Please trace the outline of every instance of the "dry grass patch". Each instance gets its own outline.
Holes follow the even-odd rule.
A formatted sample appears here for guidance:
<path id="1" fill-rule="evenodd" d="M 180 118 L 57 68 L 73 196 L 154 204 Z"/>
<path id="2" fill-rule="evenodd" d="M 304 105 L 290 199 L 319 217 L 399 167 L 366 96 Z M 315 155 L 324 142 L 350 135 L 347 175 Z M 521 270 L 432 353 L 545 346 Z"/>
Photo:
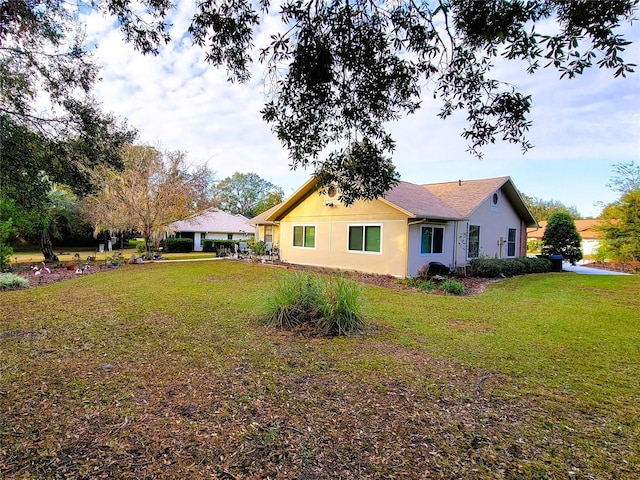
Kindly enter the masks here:
<path id="1" fill-rule="evenodd" d="M 230 261 L 142 265 L 30 290 L 0 292 L 0 478 L 283 478 L 633 478 L 638 472 L 638 375 L 637 311 L 624 307 L 621 297 L 640 294 L 640 283 L 634 277 L 586 280 L 570 276 L 548 275 L 504 281 L 475 298 L 442 297 L 365 285 L 365 310 L 372 326 L 358 337 L 310 338 L 267 328 L 260 323 L 265 301 L 284 270 Z"/>

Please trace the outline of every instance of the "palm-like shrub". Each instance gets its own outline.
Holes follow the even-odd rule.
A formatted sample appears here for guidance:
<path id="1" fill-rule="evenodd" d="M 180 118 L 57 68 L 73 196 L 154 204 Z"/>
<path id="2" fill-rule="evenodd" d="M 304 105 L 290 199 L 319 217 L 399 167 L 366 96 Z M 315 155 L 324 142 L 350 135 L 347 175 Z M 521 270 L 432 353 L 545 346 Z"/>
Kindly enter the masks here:
<path id="1" fill-rule="evenodd" d="M 446 279 L 442 284 L 442 288 L 447 294 L 462 295 L 464 292 L 464 286 L 460 283 L 456 281 L 451 279 Z"/>

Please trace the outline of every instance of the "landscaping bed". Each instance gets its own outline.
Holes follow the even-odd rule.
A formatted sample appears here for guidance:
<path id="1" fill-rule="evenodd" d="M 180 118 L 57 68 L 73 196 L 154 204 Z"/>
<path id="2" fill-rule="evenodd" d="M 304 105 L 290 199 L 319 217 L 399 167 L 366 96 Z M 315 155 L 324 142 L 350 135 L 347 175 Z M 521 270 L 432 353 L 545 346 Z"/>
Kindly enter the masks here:
<path id="1" fill-rule="evenodd" d="M 640 274 L 640 262 L 628 262 L 624 263 L 620 262 L 611 262 L 595 263 L 596 262 L 582 265 L 584 267 L 600 269 L 626 273 L 633 274 Z"/>
<path id="2" fill-rule="evenodd" d="M 44 286 L 63 281 L 69 280 L 75 278 L 100 272 L 112 270 L 104 265 L 101 266 L 97 264 L 92 265 L 87 269 L 83 269 L 81 273 L 76 273 L 76 269 L 69 269 L 67 265 L 62 265 L 47 266 L 49 272 L 42 270 L 41 265 L 37 265 L 41 273 L 36 275 L 35 271 L 31 269 L 31 266 L 23 265 L 14 266 L 13 272 L 27 279 L 30 287 Z M 114 269 L 121 267 L 112 267 Z"/>

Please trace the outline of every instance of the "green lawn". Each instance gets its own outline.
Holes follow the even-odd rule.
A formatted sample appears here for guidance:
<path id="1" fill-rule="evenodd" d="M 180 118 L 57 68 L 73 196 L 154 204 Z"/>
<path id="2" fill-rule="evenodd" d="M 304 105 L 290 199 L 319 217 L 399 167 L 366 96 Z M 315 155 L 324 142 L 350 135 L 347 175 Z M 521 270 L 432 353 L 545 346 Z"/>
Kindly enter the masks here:
<path id="1" fill-rule="evenodd" d="M 476 297 L 441 296 L 369 286 L 364 288 L 368 326 L 364 334 L 346 338 L 311 338 L 265 328 L 260 321 L 265 299 L 286 269 L 225 260 L 206 262 L 131 265 L 48 286 L 0 294 L 0 478 L 32 479 L 53 478 L 328 478 L 476 478 L 631 479 L 640 477 L 640 276 L 580 276 L 568 273 L 537 275 L 498 282 Z"/>

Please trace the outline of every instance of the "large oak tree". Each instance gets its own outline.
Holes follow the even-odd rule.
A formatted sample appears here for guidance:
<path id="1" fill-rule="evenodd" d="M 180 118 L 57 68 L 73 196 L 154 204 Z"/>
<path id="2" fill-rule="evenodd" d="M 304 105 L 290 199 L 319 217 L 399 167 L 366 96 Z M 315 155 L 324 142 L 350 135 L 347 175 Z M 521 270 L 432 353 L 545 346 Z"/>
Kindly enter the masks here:
<path id="1" fill-rule="evenodd" d="M 444 103 L 439 116 L 446 118 L 459 109 L 467 114 L 468 126 L 463 132 L 472 153 L 480 155 L 482 147 L 499 139 L 518 144 L 525 151 L 531 147 L 526 137 L 532 99 L 492 74 L 497 57 L 523 62 L 529 73 L 545 67 L 556 68 L 562 77 L 572 77 L 595 65 L 612 69 L 614 76 L 626 75 L 634 67 L 622 58 L 627 42 L 620 27 L 632 19 L 638 3 L 634 0 L 485 0 L 394 1 L 350 0 L 284 0 L 276 4 L 266 0 L 214 0 L 198 2 L 189 30 L 193 42 L 205 49 L 208 62 L 225 67 L 231 80 L 243 81 L 248 78 L 255 33 L 264 26 L 267 15 L 279 15 L 283 23 L 267 45 L 258 45 L 259 59 L 265 63 L 270 94 L 262 114 L 289 153 L 291 167 L 312 167 L 322 185 L 336 183 L 346 204 L 358 198 L 374 198 L 384 193 L 399 179 L 391 160 L 394 142 L 386 129 L 387 123 L 418 109 L 425 85 Z M 138 10 L 130 0 L 107 0 L 101 5 L 117 16 L 128 39 L 143 52 L 153 52 L 170 39 L 166 16 L 172 7 L 170 0 L 143 0 Z"/>
<path id="2" fill-rule="evenodd" d="M 119 153 L 123 144 L 133 141 L 136 133 L 111 116 L 103 113 L 90 94 L 97 77 L 97 67 L 84 48 L 82 30 L 69 3 L 55 0 L 3 0 L 0 4 L 0 225 L 7 234 L 0 237 L 0 243 L 17 236 L 34 240 L 40 243 L 45 260 L 57 260 L 51 242 L 56 219 L 50 214 L 57 209 L 49 194 L 55 185 L 68 185 L 75 194 L 83 195 L 93 191 L 92 170 L 97 166 L 108 165 L 121 168 Z"/>
<path id="3" fill-rule="evenodd" d="M 283 201 L 284 197 L 284 191 L 279 187 L 263 179 L 255 173 L 243 173 L 237 172 L 230 176 L 216 183 L 213 188 L 213 202 L 222 209 L 233 214 L 240 214 L 248 218 L 253 217 L 265 211 Z"/>
<path id="4" fill-rule="evenodd" d="M 231 81 L 247 81 L 254 56 L 265 64 L 270 95 L 262 114 L 289 153 L 291 168 L 312 167 L 321 185 L 338 184 L 344 203 L 382 195 L 399 180 L 391 159 L 395 142 L 387 131 L 387 123 L 417 110 L 425 93 L 441 98 L 443 106 L 439 114 L 444 119 L 459 110 L 466 113 L 468 125 L 463 132 L 471 152 L 480 156 L 484 145 L 500 140 L 519 144 L 524 152 L 531 147 L 526 137 L 532 99 L 518 91 L 517 87 L 493 76 L 497 57 L 523 62 L 528 73 L 546 67 L 558 69 L 561 77 L 573 77 L 594 66 L 610 68 L 615 76 L 624 76 L 634 68 L 623 57 L 628 41 L 624 36 L 624 23 L 630 23 L 637 8 L 637 0 L 485 0 L 392 1 L 352 0 L 284 0 L 275 5 L 269 0 L 208 0 L 198 2 L 187 33 L 194 43 L 204 49 L 208 63 L 226 68 Z M 168 18 L 174 6 L 170 0 L 101 0 L 97 5 L 117 18 L 127 39 L 144 53 L 156 53 L 163 43 L 170 41 Z M 71 5 L 61 0 L 8 0 L 34 13 L 46 5 L 53 12 L 68 10 Z M 254 39 L 270 15 L 279 15 L 283 23 L 267 44 L 254 48 Z M 20 15 L 7 8 L 0 15 L 8 26 Z"/>

